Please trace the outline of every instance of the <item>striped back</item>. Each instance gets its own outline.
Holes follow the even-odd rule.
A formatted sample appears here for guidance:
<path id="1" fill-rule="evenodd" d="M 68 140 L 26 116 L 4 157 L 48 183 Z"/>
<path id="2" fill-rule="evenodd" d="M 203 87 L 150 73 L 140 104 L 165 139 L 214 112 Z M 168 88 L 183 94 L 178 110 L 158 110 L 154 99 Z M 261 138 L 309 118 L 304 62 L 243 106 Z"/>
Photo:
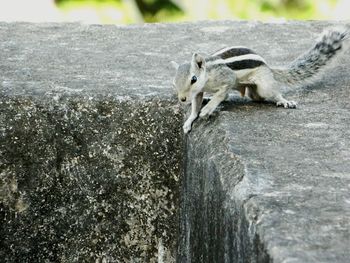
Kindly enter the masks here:
<path id="1" fill-rule="evenodd" d="M 251 54 L 256 54 L 255 52 L 248 48 L 240 46 L 232 46 L 234 47 L 229 47 L 221 49 L 217 51 L 213 54 L 210 56 L 218 56 L 223 59 L 226 59 L 239 56 Z"/>
<path id="2" fill-rule="evenodd" d="M 265 60 L 260 56 L 250 49 L 245 47 L 236 46 L 232 47 L 224 48 L 212 54 L 208 61 L 209 65 L 226 64 L 230 68 L 235 71 L 248 69 L 252 69 L 266 64 Z"/>

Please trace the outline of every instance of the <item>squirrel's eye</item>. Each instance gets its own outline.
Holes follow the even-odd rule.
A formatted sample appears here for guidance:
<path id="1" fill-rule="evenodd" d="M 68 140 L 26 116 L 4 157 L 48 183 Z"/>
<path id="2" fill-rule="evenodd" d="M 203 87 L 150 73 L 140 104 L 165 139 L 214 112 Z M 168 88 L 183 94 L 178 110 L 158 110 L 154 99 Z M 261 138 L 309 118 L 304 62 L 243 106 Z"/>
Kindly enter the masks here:
<path id="1" fill-rule="evenodd" d="M 191 85 L 195 83 L 197 81 L 197 77 L 195 76 L 193 76 L 191 80 Z"/>

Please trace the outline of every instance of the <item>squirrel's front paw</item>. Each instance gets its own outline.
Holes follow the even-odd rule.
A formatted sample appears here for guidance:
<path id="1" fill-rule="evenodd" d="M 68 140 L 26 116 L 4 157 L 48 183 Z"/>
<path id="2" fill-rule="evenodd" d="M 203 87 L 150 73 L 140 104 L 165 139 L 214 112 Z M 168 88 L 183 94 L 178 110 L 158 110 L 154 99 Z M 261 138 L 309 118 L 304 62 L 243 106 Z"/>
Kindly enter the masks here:
<path id="1" fill-rule="evenodd" d="M 211 115 L 212 111 L 210 108 L 208 108 L 204 107 L 201 111 L 199 115 L 200 118 L 207 118 Z"/>
<path id="2" fill-rule="evenodd" d="M 189 133 L 191 131 L 192 123 L 193 122 L 186 121 L 183 126 L 183 130 L 185 134 Z"/>

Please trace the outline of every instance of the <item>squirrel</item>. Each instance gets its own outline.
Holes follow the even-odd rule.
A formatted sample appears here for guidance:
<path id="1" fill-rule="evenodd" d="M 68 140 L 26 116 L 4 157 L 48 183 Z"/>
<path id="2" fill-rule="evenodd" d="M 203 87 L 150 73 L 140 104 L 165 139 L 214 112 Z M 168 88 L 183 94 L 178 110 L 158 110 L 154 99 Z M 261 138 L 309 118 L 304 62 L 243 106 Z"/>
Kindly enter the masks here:
<path id="1" fill-rule="evenodd" d="M 242 96 L 246 95 L 255 101 L 261 101 L 265 100 L 273 102 L 278 106 L 282 106 L 285 108 L 296 108 L 296 102 L 287 100 L 282 96 L 280 89 L 281 84 L 291 87 L 296 87 L 313 83 L 317 77 L 323 72 L 326 65 L 343 50 L 344 42 L 349 36 L 349 29 L 345 28 L 332 29 L 324 32 L 320 37 L 313 47 L 293 61 L 286 68 L 275 68 L 269 67 L 263 58 L 247 47 L 237 46 L 225 48 L 218 51 L 209 56 L 205 57 L 197 53 L 193 53 L 191 62 L 180 65 L 173 61 L 171 63 L 176 71 L 175 77 L 173 82 L 179 101 L 184 104 L 191 104 L 191 113 L 188 119 L 184 122 L 183 129 L 185 134 L 191 131 L 192 124 L 198 117 L 203 118 L 209 117 L 221 102 L 227 98 L 230 89 L 236 90 L 240 92 Z M 203 96 L 204 92 L 213 94 L 212 99 L 202 109 Z"/>

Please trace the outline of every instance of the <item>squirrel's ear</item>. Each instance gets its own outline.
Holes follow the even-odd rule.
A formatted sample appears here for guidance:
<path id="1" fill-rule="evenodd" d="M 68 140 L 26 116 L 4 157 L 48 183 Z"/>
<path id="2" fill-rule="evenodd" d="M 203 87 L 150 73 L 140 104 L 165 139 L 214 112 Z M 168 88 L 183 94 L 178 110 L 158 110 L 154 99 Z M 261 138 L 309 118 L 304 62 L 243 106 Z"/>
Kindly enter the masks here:
<path id="1" fill-rule="evenodd" d="M 175 70 L 177 70 L 179 66 L 179 64 L 174 61 L 171 61 L 171 64 Z"/>
<path id="2" fill-rule="evenodd" d="M 203 57 L 197 53 L 194 53 L 192 57 L 192 65 L 194 65 L 198 67 L 199 69 L 203 69 L 205 66 L 205 61 L 204 57 Z"/>

